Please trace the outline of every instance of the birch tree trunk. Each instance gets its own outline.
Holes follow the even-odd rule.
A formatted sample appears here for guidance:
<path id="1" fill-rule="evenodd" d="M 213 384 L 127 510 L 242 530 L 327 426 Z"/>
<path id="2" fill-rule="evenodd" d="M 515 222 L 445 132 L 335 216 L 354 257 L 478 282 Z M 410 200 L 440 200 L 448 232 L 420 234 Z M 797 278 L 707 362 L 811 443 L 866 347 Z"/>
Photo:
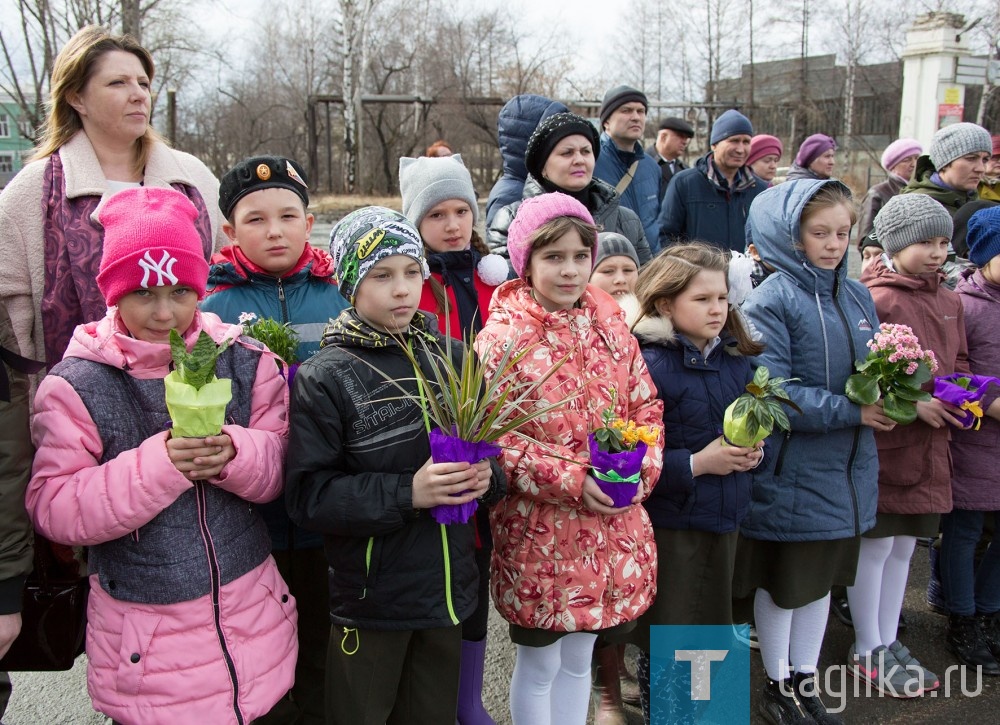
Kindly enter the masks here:
<path id="1" fill-rule="evenodd" d="M 343 60 L 342 89 L 344 121 L 344 184 L 346 193 L 354 193 L 357 187 L 360 148 L 361 101 L 363 89 L 363 73 L 368 64 L 368 45 L 366 41 L 366 29 L 377 0 L 339 0 L 343 33 Z"/>

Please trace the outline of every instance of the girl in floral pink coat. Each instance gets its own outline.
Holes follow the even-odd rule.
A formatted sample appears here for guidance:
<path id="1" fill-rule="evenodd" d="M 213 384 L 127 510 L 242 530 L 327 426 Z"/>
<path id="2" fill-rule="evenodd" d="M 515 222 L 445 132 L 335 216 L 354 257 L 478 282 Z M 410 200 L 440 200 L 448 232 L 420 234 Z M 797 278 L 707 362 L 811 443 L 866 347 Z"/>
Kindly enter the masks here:
<path id="1" fill-rule="evenodd" d="M 509 346 L 531 351 L 514 366 L 519 382 L 537 381 L 563 361 L 542 388 L 542 396 L 552 404 L 579 390 L 560 412 L 537 419 L 519 431 L 527 437 L 507 436 L 501 460 L 509 479 L 508 497 L 495 506 L 491 515 L 495 547 L 491 564 L 491 593 L 498 610 L 508 621 L 518 654 L 511 685 L 511 713 L 514 724 L 583 723 L 587 714 L 591 655 L 597 633 L 613 638 L 630 630 L 655 597 L 656 551 L 650 522 L 640 502 L 646 498 L 661 469 L 662 441 L 650 446 L 642 465 L 640 490 L 628 506 L 614 509 L 612 500 L 599 489 L 590 472 L 588 434 L 602 425 L 601 413 L 612 404 L 618 417 L 662 429 L 662 408 L 638 348 L 614 299 L 589 283 L 597 234 L 592 218 L 583 205 L 566 195 L 556 193 L 530 198 L 521 205 L 509 231 L 510 260 L 520 279 L 498 286 L 487 321 L 474 346 L 486 365 L 495 371 Z"/>

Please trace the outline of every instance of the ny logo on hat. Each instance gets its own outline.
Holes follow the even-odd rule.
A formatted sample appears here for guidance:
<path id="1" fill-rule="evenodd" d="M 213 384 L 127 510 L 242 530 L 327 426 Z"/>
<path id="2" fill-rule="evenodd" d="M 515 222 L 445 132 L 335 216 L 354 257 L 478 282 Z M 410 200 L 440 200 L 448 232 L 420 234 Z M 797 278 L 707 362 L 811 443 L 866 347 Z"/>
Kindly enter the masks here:
<path id="1" fill-rule="evenodd" d="M 143 289 L 148 288 L 149 284 L 150 274 L 154 272 L 157 276 L 156 283 L 152 286 L 159 286 L 174 285 L 178 283 L 178 278 L 172 273 L 172 269 L 177 260 L 171 256 L 167 250 L 163 250 L 162 258 L 157 263 L 152 257 L 149 251 L 146 252 L 143 258 L 138 261 L 139 266 L 143 269 L 143 276 L 140 285 Z"/>

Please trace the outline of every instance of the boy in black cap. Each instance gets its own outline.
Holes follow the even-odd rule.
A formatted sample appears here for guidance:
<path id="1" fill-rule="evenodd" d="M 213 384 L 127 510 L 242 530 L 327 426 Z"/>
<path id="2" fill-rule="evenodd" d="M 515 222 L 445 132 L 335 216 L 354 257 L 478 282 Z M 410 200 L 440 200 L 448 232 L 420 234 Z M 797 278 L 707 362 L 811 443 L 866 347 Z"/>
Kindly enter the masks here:
<path id="1" fill-rule="evenodd" d="M 222 227 L 232 243 L 221 250 L 212 260 L 206 297 L 200 306 L 230 323 L 242 322 L 248 312 L 260 320 L 270 318 L 290 325 L 299 335 L 297 355 L 300 362 L 318 351 L 324 325 L 347 306 L 336 285 L 332 260 L 329 254 L 308 244 L 314 218 L 307 210 L 309 201 L 306 174 L 295 161 L 277 156 L 255 156 L 241 161 L 221 178 L 219 206 L 227 220 Z M 321 536 L 293 525 L 281 500 L 260 507 L 271 534 L 273 553 L 282 575 L 297 600 L 299 615 L 299 654 L 293 691 L 256 723 L 323 723 L 326 639 L 316 634 L 329 628 L 326 584 L 327 576 Z"/>

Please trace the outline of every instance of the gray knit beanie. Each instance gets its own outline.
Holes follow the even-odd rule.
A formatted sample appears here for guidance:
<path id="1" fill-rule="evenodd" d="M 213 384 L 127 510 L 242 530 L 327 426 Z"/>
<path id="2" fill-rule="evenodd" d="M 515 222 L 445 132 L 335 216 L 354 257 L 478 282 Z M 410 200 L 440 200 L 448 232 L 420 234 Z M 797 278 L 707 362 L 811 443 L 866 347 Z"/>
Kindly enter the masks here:
<path id="1" fill-rule="evenodd" d="M 944 237 L 950 240 L 953 229 L 952 219 L 945 207 L 928 195 L 917 193 L 895 195 L 884 205 L 874 219 L 874 227 L 878 239 L 890 257 L 913 244 L 937 237 Z"/>
<path id="2" fill-rule="evenodd" d="M 633 260 L 638 270 L 640 264 L 636 250 L 631 242 L 624 236 L 618 233 L 612 232 L 602 232 L 598 234 L 598 241 L 594 269 L 605 259 L 616 256 L 626 256 Z"/>
<path id="3" fill-rule="evenodd" d="M 986 129 L 974 123 L 964 122 L 947 126 L 939 130 L 933 135 L 928 152 L 929 157 L 935 168 L 939 171 L 956 159 L 971 153 L 992 153 L 992 142 L 990 134 Z"/>
<path id="4" fill-rule="evenodd" d="M 458 199 L 468 203 L 472 210 L 474 226 L 478 221 L 478 204 L 470 173 L 464 165 L 460 154 L 455 154 L 449 157 L 423 157 L 417 158 L 403 157 L 399 158 L 399 182 L 402 199 L 402 210 L 404 215 L 418 229 L 423 219 L 432 208 L 443 201 Z"/>

